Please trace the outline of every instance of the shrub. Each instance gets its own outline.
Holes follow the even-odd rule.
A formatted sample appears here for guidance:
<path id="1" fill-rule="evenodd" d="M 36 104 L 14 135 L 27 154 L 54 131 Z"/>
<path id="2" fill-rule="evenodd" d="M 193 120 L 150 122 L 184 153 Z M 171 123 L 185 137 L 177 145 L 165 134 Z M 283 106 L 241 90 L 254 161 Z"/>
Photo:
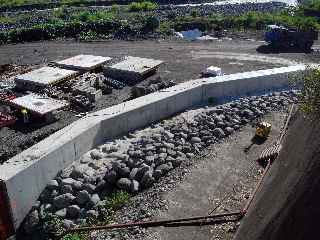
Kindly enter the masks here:
<path id="1" fill-rule="evenodd" d="M 300 107 L 304 112 L 309 113 L 314 113 L 319 114 L 320 112 L 320 68 L 314 68 L 308 67 L 302 77 L 301 76 L 296 78 L 295 80 L 295 84 L 302 87 L 301 91 L 300 100 Z"/>
<path id="2" fill-rule="evenodd" d="M 155 3 L 148 1 L 143 1 L 141 2 L 134 2 L 130 3 L 128 7 L 128 11 L 132 12 L 147 11 L 152 11 L 156 9 L 157 9 L 158 5 Z"/>
<path id="3" fill-rule="evenodd" d="M 100 38 L 101 36 L 94 31 L 90 31 L 92 30 L 89 31 L 81 32 L 79 36 L 79 40 L 88 41 L 92 40 L 96 40 Z"/>
<path id="4" fill-rule="evenodd" d="M 160 24 L 160 22 L 158 18 L 154 16 L 151 16 L 147 18 L 144 26 L 143 29 L 144 32 L 153 32 L 157 29 L 159 28 Z"/>

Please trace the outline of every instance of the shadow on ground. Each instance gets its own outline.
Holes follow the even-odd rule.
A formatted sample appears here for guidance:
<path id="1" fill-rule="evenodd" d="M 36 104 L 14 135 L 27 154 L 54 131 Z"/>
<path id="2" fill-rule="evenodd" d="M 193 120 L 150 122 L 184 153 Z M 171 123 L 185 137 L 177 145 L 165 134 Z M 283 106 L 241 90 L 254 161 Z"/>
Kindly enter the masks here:
<path id="1" fill-rule="evenodd" d="M 298 47 L 291 46 L 293 47 L 279 48 L 275 48 L 270 45 L 259 45 L 261 46 L 257 47 L 256 51 L 260 53 L 267 54 L 284 53 L 310 53 L 314 50 L 309 50 L 309 51 L 297 48 Z"/>

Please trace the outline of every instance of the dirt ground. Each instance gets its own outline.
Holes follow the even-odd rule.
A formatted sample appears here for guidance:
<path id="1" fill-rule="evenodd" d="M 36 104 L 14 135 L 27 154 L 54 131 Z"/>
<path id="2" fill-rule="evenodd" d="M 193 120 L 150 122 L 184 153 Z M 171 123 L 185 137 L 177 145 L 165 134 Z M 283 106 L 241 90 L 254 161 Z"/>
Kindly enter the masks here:
<path id="1" fill-rule="evenodd" d="M 158 73 L 142 83 L 145 84 L 149 81 L 159 76 L 165 80 L 173 80 L 178 83 L 194 79 L 199 77 L 199 73 L 206 67 L 213 65 L 221 67 L 223 72 L 226 74 L 284 66 L 301 62 L 318 62 L 320 54 L 316 51 L 310 54 L 290 52 L 283 53 L 261 54 L 255 50 L 264 43 L 252 39 L 246 40 L 235 40 L 222 39 L 211 41 L 201 41 L 189 42 L 174 40 L 134 41 L 112 41 L 81 43 L 73 41 L 41 42 L 1 46 L 0 59 L 0 64 L 11 63 L 22 65 L 42 65 L 54 60 L 61 59 L 79 54 L 93 54 L 105 56 L 116 57 L 127 55 L 160 59 L 166 62 L 160 69 Z M 56 131 L 76 120 L 77 118 L 73 112 L 67 111 L 62 111 L 57 114 L 57 121 L 48 125 L 36 124 L 27 127 L 23 126 L 17 126 L 13 128 L 2 128 L 0 131 L 0 162 L 5 161 L 11 157 L 41 140 Z M 130 88 L 127 87 L 121 90 L 114 90 L 112 94 L 104 95 L 93 110 L 94 111 L 123 102 L 130 98 Z"/>
<path id="2" fill-rule="evenodd" d="M 213 214 L 238 211 L 243 208 L 261 175 L 263 168 L 255 161 L 263 150 L 274 142 L 278 137 L 286 119 L 287 112 L 273 112 L 264 116 L 264 120 L 272 124 L 272 131 L 270 137 L 264 142 L 259 145 L 254 144 L 247 153 L 243 150 L 251 144 L 251 139 L 254 133 L 254 129 L 249 124 L 238 133 L 232 136 L 221 143 L 212 145 L 204 154 L 206 156 L 194 165 L 186 175 L 184 180 L 178 184 L 173 190 L 163 194 L 162 197 L 167 203 L 169 209 L 158 212 L 156 219 L 168 219 L 181 218 L 189 216 L 196 216 L 207 215 L 218 206 Z M 183 240 L 202 239 L 232 239 L 237 225 L 236 223 L 231 223 L 211 226 L 193 227 L 167 228 L 152 228 L 147 230 L 149 235 L 148 239 L 168 240 L 185 239 Z"/>

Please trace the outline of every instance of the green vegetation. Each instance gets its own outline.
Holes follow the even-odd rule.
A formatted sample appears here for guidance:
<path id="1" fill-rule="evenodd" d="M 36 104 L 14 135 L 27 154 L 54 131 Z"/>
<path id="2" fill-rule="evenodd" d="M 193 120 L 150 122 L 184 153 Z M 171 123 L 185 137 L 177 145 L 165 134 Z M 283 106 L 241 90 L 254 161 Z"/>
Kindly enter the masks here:
<path id="1" fill-rule="evenodd" d="M 105 225 L 110 223 L 112 219 L 112 216 L 114 211 L 119 209 L 130 200 L 131 195 L 129 193 L 122 191 L 116 191 L 109 197 L 105 200 L 104 211 L 104 216 L 100 216 L 99 219 L 93 218 L 95 219 L 87 219 L 87 221 L 86 226 Z M 63 237 L 62 240 L 88 240 L 89 238 L 88 234 L 86 233 L 71 233 L 73 234 L 68 234 Z"/>
<path id="2" fill-rule="evenodd" d="M 9 17 L 1 16 L 0 17 L 0 23 L 2 24 L 13 23 L 14 21 L 14 19 Z"/>
<path id="3" fill-rule="evenodd" d="M 72 233 L 74 234 L 69 234 L 63 237 L 62 240 L 84 240 L 84 239 L 81 235 L 77 233 Z"/>
<path id="4" fill-rule="evenodd" d="M 315 10 L 319 9 L 320 1 L 304 7 L 290 9 L 273 13 L 251 12 L 237 16 L 233 16 L 214 14 L 207 16 L 203 16 L 197 11 L 192 11 L 190 15 L 184 16 L 178 16 L 173 12 L 169 12 L 166 18 L 160 22 L 151 11 L 157 8 L 157 4 L 147 1 L 132 2 L 128 7 L 121 7 L 115 4 L 109 10 L 87 10 L 73 11 L 64 6 L 54 10 L 53 11 L 46 24 L 35 24 L 34 26 L 26 28 L 19 28 L 0 32 L 0 44 L 45 40 L 50 40 L 60 38 L 75 38 L 81 40 L 91 40 L 104 39 L 113 36 L 120 37 L 133 36 L 155 32 L 159 35 L 166 36 L 174 34 L 172 29 L 179 31 L 197 28 L 203 31 L 209 31 L 225 29 L 248 30 L 263 30 L 267 24 L 276 24 L 303 29 L 320 29 L 320 19 L 309 15 L 304 12 L 306 8 Z M 4 17 L 0 18 L 0 24 L 13 23 L 17 22 L 21 23 L 30 21 L 30 16 L 22 14 L 17 17 Z M 74 0 L 66 0 L 62 2 L 68 4 Z"/>
<path id="5" fill-rule="evenodd" d="M 128 192 L 122 191 L 116 191 L 106 200 L 105 205 L 106 210 L 111 211 L 112 211 L 116 210 L 120 208 L 129 201 L 131 196 Z"/>
<path id="6" fill-rule="evenodd" d="M 308 113 L 312 113 L 319 114 L 320 112 L 320 68 L 316 68 L 308 67 L 302 77 L 298 76 L 295 80 L 295 84 L 302 87 L 300 98 L 300 109 L 305 112 Z"/>
<path id="7" fill-rule="evenodd" d="M 9 7 L 9 8 L 22 6 L 26 5 L 37 4 L 45 4 L 58 2 L 59 5 L 69 5 L 67 6 L 74 5 L 78 5 L 84 3 L 91 2 L 94 0 L 62 0 L 58 1 L 50 0 L 0 0 L 0 7 Z"/>
<path id="8" fill-rule="evenodd" d="M 143 1 L 141 2 L 132 2 L 128 7 L 128 11 L 132 12 L 147 11 L 151 11 L 157 9 L 158 5 L 155 3 L 148 1 Z"/>
<path id="9" fill-rule="evenodd" d="M 10 7 L 26 5 L 31 4 L 39 4 L 46 3 L 49 1 L 45 0 L 0 0 L 0 7 Z"/>
<path id="10" fill-rule="evenodd" d="M 217 15 L 215 14 L 207 17 L 189 16 L 181 17 L 170 21 L 170 27 L 178 31 L 197 28 L 203 31 L 209 30 L 213 30 L 218 28 L 227 29 L 249 29 L 260 30 L 264 29 L 266 25 L 273 24 L 277 24 L 284 25 L 290 27 L 296 27 L 302 29 L 307 29 L 311 28 L 316 29 L 320 29 L 320 25 L 318 20 L 316 18 L 296 15 L 291 15 L 286 12 L 272 13 L 251 12 L 238 16 L 229 16 Z"/>
<path id="11" fill-rule="evenodd" d="M 112 20 L 115 16 L 113 12 L 111 11 L 107 11 L 107 10 L 105 11 L 96 11 L 98 12 L 83 11 L 76 13 L 72 14 L 71 19 L 72 21 L 89 22 L 99 21 Z"/>

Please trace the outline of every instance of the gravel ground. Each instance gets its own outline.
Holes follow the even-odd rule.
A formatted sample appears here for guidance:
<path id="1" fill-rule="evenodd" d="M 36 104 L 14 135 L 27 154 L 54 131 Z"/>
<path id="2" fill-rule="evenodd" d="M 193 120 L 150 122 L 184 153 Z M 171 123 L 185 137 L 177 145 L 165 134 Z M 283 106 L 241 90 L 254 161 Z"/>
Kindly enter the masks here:
<path id="1" fill-rule="evenodd" d="M 248 71 L 271 68 L 291 64 L 298 62 L 316 62 L 320 59 L 317 53 L 308 54 L 291 52 L 265 55 L 256 52 L 256 48 L 260 46 L 262 42 L 250 40 L 251 41 L 238 40 L 202 41 L 190 42 L 178 41 L 174 40 L 170 41 L 139 41 L 135 42 L 121 41 L 108 41 L 102 42 L 80 43 L 72 41 L 56 42 L 41 42 L 1 46 L 0 59 L 3 63 L 10 63 L 24 66 L 20 68 L 12 70 L 11 76 L 22 70 L 38 67 L 53 60 L 66 58 L 78 54 L 95 54 L 105 56 L 117 57 L 128 55 L 153 58 L 164 60 L 165 64 L 160 68 L 158 73 L 140 84 L 146 84 L 160 76 L 164 80 L 170 81 L 172 80 L 178 83 L 198 78 L 201 71 L 206 67 L 213 65 L 221 67 L 223 72 L 227 74 Z M 57 114 L 57 121 L 47 125 L 43 125 L 35 124 L 29 127 L 17 126 L 14 128 L 4 128 L 0 129 L 0 162 L 4 162 L 11 157 L 41 140 L 50 134 L 60 129 L 76 120 L 75 113 L 68 111 L 62 111 Z M 131 94 L 131 88 L 127 87 L 121 90 L 114 90 L 112 94 L 104 95 L 93 110 L 94 111 L 123 102 L 129 99 Z M 3 74 L 0 78 L 5 78 Z"/>
<path id="2" fill-rule="evenodd" d="M 135 194 L 151 187 L 157 182 L 162 182 L 162 177 L 172 170 L 180 166 L 187 166 L 191 164 L 193 158 L 203 152 L 209 146 L 236 132 L 248 123 L 253 123 L 268 112 L 281 109 L 291 103 L 297 101 L 295 92 L 282 92 L 259 96 L 254 96 L 239 99 L 224 105 L 194 109 L 181 114 L 174 118 L 160 122 L 142 130 L 138 130 L 122 138 L 111 141 L 92 150 L 85 154 L 76 162 L 66 169 L 62 170 L 55 179 L 51 181 L 43 192 L 23 225 L 26 232 L 32 232 L 34 228 L 41 229 L 42 234 L 49 230 L 46 226 L 47 217 L 53 215 L 62 219 L 64 228 L 71 228 L 77 225 L 86 224 L 88 219 L 95 218 L 100 219 L 107 214 L 111 214 L 104 208 L 106 201 L 112 192 L 118 189 L 130 192 Z M 155 208 L 154 201 L 147 201 L 140 213 L 138 212 L 122 215 L 121 221 L 144 219 L 151 216 L 150 210 Z M 236 173 L 226 169 L 218 162 L 216 166 L 211 167 L 216 170 L 217 178 L 212 179 L 214 187 L 217 180 Z M 236 151 L 232 151 L 232 155 L 226 158 L 225 163 L 229 162 L 234 167 L 233 157 L 239 155 Z M 130 234 L 125 238 L 126 233 L 120 232 L 121 238 L 131 239 Z M 188 204 L 194 203 L 194 198 L 190 197 L 195 194 L 190 194 Z M 202 179 L 199 185 L 205 184 L 206 179 Z M 100 239 L 106 239 L 105 235 Z M 209 170 L 208 176 L 212 175 Z M 206 192 L 205 188 L 200 190 Z"/>

